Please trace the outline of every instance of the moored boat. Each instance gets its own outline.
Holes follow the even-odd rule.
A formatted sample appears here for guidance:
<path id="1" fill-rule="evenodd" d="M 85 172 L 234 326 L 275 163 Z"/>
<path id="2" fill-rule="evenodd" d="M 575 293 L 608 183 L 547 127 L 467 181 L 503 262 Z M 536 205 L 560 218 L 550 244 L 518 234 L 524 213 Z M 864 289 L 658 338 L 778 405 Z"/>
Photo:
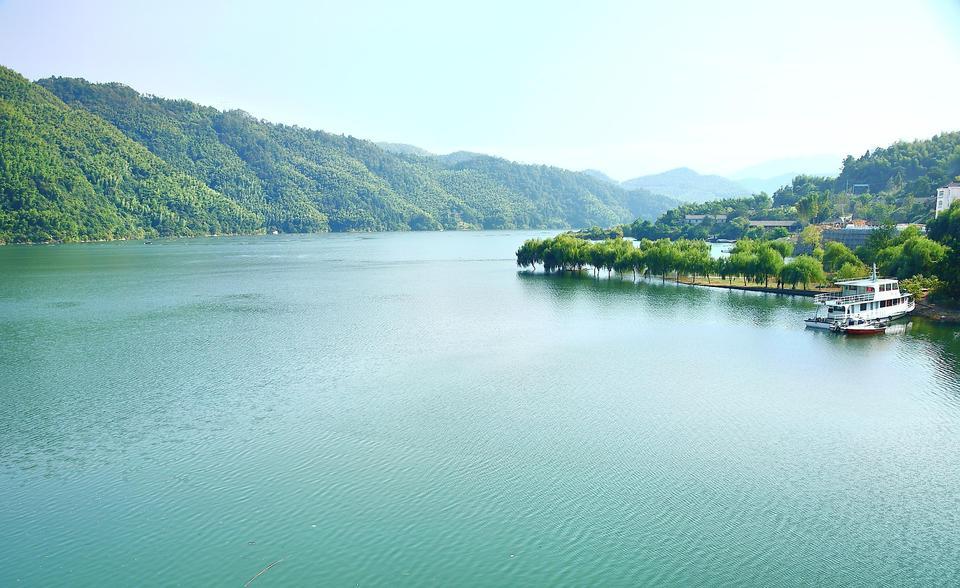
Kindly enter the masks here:
<path id="1" fill-rule="evenodd" d="M 887 322 L 880 320 L 875 320 L 869 321 L 861 319 L 845 323 L 838 323 L 833 330 L 840 333 L 857 336 L 882 334 L 886 332 Z"/>
<path id="2" fill-rule="evenodd" d="M 887 323 L 907 315 L 915 309 L 915 303 L 911 294 L 900 291 L 898 280 L 891 278 L 878 278 L 875 264 L 872 273 L 868 278 L 835 282 L 841 288 L 840 292 L 817 295 L 814 300 L 818 307 L 814 317 L 805 320 L 807 327 L 834 330 L 854 323 L 879 321 Z"/>

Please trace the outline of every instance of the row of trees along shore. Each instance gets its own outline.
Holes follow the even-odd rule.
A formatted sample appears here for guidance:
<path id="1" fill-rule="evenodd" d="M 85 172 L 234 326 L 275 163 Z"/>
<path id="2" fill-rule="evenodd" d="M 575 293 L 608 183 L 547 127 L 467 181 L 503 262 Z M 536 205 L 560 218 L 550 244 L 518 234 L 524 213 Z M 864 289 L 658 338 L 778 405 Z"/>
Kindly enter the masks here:
<path id="1" fill-rule="evenodd" d="M 702 240 L 678 239 L 642 239 L 638 241 L 615 237 L 593 242 L 568 233 L 551 238 L 526 240 L 516 253 L 518 266 L 535 270 L 539 264 L 546 272 L 591 270 L 596 276 L 603 270 L 609 275 L 659 276 L 663 282 L 668 276 L 678 281 L 685 275 L 695 284 L 699 278 L 709 282 L 716 277 L 730 284 L 737 278 L 747 287 L 750 283 L 767 288 L 773 283 L 777 288 L 823 286 L 830 280 L 861 278 L 869 274 L 867 263 L 877 263 L 883 273 L 907 280 L 903 286 L 908 289 L 933 288 L 943 285 L 936 275 L 944 274 L 950 248 L 913 230 L 880 235 L 865 248 L 858 248 L 856 253 L 837 242 L 820 243 L 818 233 L 803 236 L 812 241 L 813 254 L 791 257 L 795 245 L 789 240 L 742 239 L 737 241 L 727 257 L 712 258 L 709 243 Z"/>

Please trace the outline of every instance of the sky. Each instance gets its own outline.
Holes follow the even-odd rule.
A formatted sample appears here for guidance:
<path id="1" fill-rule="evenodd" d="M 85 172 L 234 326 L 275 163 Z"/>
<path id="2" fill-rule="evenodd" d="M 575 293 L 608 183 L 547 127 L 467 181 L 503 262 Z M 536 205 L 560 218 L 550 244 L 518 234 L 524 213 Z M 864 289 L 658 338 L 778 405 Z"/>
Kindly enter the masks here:
<path id="1" fill-rule="evenodd" d="M 487 0 L 483 2 L 429 1 L 242 1 L 0 0 L 0 63 L 32 79 L 56 75 L 124 83 L 144 93 L 191 100 L 225 109 L 240 108 L 261 118 L 380 141 L 410 143 L 438 153 L 469 149 L 524 162 L 599 169 L 620 180 L 686 165 L 701 172 L 731 175 L 764 162 L 785 160 L 783 172 L 820 171 L 787 168 L 831 156 L 858 155 L 871 148 L 960 128 L 960 0 L 648 1 Z"/>

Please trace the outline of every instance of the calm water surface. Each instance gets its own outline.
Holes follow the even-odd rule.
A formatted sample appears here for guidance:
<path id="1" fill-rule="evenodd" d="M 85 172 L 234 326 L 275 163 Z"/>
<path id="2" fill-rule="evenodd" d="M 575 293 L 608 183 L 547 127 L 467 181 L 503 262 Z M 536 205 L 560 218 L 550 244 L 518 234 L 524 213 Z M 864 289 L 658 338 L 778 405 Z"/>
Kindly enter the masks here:
<path id="1" fill-rule="evenodd" d="M 3 531 L 0 586 L 241 586 L 274 561 L 250 586 L 751 584 L 756 585 L 957 585 L 960 577 L 960 343 L 956 331 L 914 319 L 906 333 L 861 340 L 804 330 L 801 319 L 812 311 L 810 300 L 641 282 L 517 273 L 512 252 L 531 233 L 489 232 L 230 238 L 0 249 L 0 527 Z"/>

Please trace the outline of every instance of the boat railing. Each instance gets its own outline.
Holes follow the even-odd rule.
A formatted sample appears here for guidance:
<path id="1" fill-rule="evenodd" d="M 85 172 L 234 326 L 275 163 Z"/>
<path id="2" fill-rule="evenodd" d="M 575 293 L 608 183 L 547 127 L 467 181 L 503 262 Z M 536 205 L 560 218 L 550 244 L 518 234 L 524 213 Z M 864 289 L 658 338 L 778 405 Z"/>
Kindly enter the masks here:
<path id="1" fill-rule="evenodd" d="M 841 305 L 863 302 L 873 301 L 875 297 L 875 293 L 868 293 L 844 296 L 838 293 L 826 293 L 822 294 L 819 294 L 814 297 L 814 302 L 824 304 L 829 303 Z"/>

